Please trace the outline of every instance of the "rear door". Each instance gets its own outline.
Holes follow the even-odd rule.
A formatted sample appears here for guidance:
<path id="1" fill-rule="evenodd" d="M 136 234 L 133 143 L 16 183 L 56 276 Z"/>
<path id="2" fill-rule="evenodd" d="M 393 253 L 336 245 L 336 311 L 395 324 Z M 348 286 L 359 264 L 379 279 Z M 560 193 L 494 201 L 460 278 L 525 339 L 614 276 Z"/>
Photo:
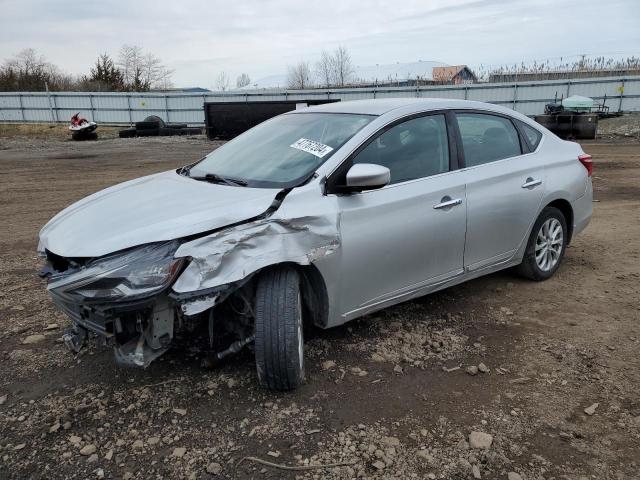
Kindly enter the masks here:
<path id="1" fill-rule="evenodd" d="M 432 282 L 447 278 L 462 272 L 465 230 L 465 182 L 463 173 L 451 168 L 450 159 L 457 159 L 454 143 L 449 141 L 446 114 L 429 114 L 401 121 L 384 129 L 343 166 L 343 172 L 356 163 L 373 163 L 388 167 L 391 172 L 391 183 L 380 189 L 338 196 L 338 204 L 341 211 L 341 255 L 340 302 L 343 316 L 348 319 L 409 294 Z"/>
<path id="2" fill-rule="evenodd" d="M 465 172 L 467 203 L 467 227 L 464 263 L 466 271 L 472 271 L 510 259 L 524 241 L 538 211 L 544 190 L 545 172 L 538 156 L 520 134 L 513 121 L 507 116 L 479 111 L 460 111 L 456 114 Z"/>

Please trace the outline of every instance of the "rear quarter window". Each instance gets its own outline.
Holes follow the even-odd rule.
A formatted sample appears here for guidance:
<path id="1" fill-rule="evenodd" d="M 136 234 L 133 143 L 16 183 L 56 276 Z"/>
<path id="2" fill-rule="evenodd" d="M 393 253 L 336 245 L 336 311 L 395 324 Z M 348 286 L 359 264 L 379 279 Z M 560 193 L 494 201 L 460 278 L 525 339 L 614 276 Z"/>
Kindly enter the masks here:
<path id="1" fill-rule="evenodd" d="M 538 130 L 523 122 L 518 121 L 518 122 L 532 149 L 535 150 L 539 144 L 542 138 L 542 133 L 538 131 Z"/>

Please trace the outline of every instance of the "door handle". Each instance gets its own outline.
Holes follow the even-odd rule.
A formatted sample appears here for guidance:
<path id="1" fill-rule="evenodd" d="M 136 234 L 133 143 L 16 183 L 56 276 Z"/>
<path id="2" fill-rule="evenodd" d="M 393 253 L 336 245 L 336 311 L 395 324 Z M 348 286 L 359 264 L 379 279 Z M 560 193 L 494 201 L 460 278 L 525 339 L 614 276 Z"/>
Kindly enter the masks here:
<path id="1" fill-rule="evenodd" d="M 433 206 L 434 209 L 444 209 L 450 207 L 451 207 L 462 204 L 462 200 L 461 198 L 455 199 L 451 199 L 451 197 L 447 196 L 446 196 L 441 199 L 441 202 Z"/>
<path id="2" fill-rule="evenodd" d="M 532 177 L 528 177 L 525 182 L 525 183 L 520 186 L 523 188 L 532 188 L 541 184 L 542 184 L 542 180 L 540 179 L 533 179 Z"/>

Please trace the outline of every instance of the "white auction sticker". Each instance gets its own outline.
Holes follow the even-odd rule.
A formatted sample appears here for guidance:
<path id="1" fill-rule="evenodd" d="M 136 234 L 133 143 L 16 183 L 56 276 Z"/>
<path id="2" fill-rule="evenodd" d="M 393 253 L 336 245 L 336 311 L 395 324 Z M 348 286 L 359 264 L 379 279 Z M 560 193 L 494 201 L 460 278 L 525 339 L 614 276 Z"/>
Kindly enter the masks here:
<path id="1" fill-rule="evenodd" d="M 332 151 L 334 149 L 327 145 L 312 140 L 301 138 L 294 143 L 290 145 L 290 147 L 307 152 L 317 157 L 322 158 Z"/>

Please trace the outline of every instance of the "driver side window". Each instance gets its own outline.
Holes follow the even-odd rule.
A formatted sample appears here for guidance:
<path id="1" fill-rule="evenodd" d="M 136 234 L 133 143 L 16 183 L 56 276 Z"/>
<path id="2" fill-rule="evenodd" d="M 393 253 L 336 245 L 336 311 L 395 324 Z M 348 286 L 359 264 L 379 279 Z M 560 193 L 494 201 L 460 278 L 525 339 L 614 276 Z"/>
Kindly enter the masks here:
<path id="1" fill-rule="evenodd" d="M 353 159 L 353 163 L 369 163 L 381 165 L 389 168 L 391 175 L 391 184 L 430 176 L 449 171 L 449 151 L 447 130 L 445 116 L 441 114 L 420 117 L 409 120 L 394 126 L 377 137 Z"/>

